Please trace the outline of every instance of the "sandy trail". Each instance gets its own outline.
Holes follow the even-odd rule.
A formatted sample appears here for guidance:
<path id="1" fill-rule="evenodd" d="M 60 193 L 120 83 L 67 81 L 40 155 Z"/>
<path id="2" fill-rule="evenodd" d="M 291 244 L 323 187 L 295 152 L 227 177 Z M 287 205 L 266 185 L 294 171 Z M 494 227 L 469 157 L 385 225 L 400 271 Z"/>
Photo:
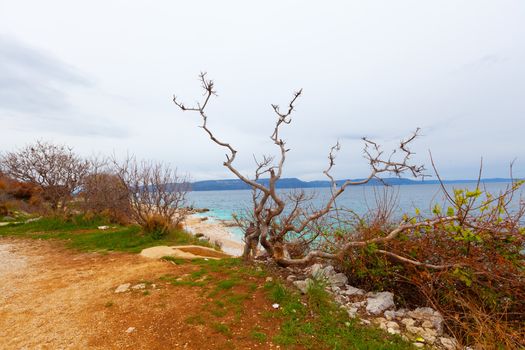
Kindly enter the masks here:
<path id="1" fill-rule="evenodd" d="M 144 258 L 137 255 L 118 253 L 105 254 L 80 253 L 65 249 L 60 242 L 0 238 L 0 349 L 121 349 L 125 348 L 142 349 L 211 349 L 222 348 L 227 340 L 210 333 L 208 329 L 186 323 L 187 315 L 197 312 L 206 299 L 198 289 L 173 286 L 159 280 L 163 274 L 182 275 L 198 269 L 192 264 L 178 266 L 162 261 Z M 147 295 L 142 289 L 115 295 L 115 288 L 122 283 L 136 284 L 141 281 L 150 281 L 156 284 L 155 288 L 148 286 Z M 241 344 L 237 348 L 253 347 L 252 344 Z M 129 327 L 136 327 L 133 332 L 125 333 Z"/>

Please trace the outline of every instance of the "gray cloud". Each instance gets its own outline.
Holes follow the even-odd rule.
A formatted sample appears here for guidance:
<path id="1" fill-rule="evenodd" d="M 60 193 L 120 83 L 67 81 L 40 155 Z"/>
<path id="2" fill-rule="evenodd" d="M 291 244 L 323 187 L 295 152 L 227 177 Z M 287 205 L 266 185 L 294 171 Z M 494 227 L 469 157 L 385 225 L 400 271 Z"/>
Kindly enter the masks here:
<path id="1" fill-rule="evenodd" d="M 75 68 L 49 54 L 24 45 L 20 42 L 5 36 L 0 36 L 0 118 L 11 121 L 16 129 L 29 131 L 37 129 L 77 136 L 100 136 L 123 137 L 128 135 L 123 128 L 103 122 L 106 118 L 90 115 L 78 110 L 70 101 L 69 91 L 76 89 L 87 89 L 94 88 L 94 84 Z"/>
<path id="2" fill-rule="evenodd" d="M 14 40 L 0 35 L 0 109 L 17 112 L 41 112 L 62 111 L 71 107 L 63 90 L 72 86 L 88 87 L 92 84 L 72 67 L 42 52 L 25 46 Z"/>

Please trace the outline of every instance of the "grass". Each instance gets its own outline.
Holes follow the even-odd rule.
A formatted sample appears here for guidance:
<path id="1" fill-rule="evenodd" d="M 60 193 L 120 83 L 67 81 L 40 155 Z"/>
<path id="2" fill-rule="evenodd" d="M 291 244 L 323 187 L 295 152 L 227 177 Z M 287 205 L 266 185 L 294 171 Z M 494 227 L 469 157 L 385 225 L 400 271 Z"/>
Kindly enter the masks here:
<path id="1" fill-rule="evenodd" d="M 108 225 L 107 221 L 98 217 L 88 220 L 79 215 L 68 219 L 57 217 L 46 217 L 39 220 L 27 223 L 14 223 L 0 227 L 0 236 L 9 236 L 39 239 L 54 239 L 65 240 L 70 247 L 83 251 L 121 251 L 137 253 L 146 248 L 159 245 L 172 245 L 193 244 L 209 246 L 210 245 L 197 239 L 192 235 L 182 230 L 175 229 L 162 239 L 156 239 L 150 235 L 143 234 L 139 226 L 129 226 L 113 225 L 107 230 L 99 230 L 97 226 Z"/>
<path id="2" fill-rule="evenodd" d="M 201 311 L 185 320 L 191 324 L 200 324 L 230 339 L 234 338 L 231 330 L 242 325 L 244 315 L 254 312 L 250 303 L 263 300 L 263 304 L 268 307 L 274 303 L 279 303 L 279 309 L 268 311 L 259 309 L 261 320 L 266 320 L 266 324 L 279 325 L 279 331 L 276 335 L 270 328 L 256 326 L 248 333 L 248 337 L 258 343 L 266 343 L 270 341 L 286 349 L 302 348 L 311 349 L 353 349 L 390 350 L 413 349 L 412 345 L 397 336 L 390 335 L 376 328 L 361 325 L 358 320 L 350 319 L 347 313 L 335 304 L 322 283 L 316 281 L 305 296 L 301 296 L 278 281 L 264 282 L 265 271 L 245 264 L 239 259 L 224 259 L 222 260 L 194 260 L 188 263 L 199 269 L 182 277 L 164 276 L 162 278 L 181 288 L 196 287 L 201 289 L 203 294 L 209 301 L 201 306 Z"/>
<path id="3" fill-rule="evenodd" d="M 326 291 L 323 284 L 316 281 L 309 289 L 306 296 L 306 303 L 296 294 L 291 292 L 279 282 L 268 282 L 265 287 L 269 299 L 280 305 L 280 315 L 283 319 L 280 332 L 273 340 L 277 343 L 286 347 L 300 346 L 309 349 L 364 349 L 391 350 L 412 349 L 412 345 L 404 341 L 400 337 L 389 335 L 377 328 L 361 326 L 355 319 L 350 319 L 347 313 L 336 305 Z"/>

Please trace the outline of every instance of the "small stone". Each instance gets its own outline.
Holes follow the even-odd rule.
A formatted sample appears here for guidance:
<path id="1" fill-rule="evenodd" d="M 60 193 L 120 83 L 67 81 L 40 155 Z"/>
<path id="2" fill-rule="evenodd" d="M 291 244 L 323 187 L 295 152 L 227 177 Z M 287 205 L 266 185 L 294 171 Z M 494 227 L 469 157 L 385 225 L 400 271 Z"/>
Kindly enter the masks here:
<path id="1" fill-rule="evenodd" d="M 294 275 L 290 275 L 288 276 L 287 276 L 286 280 L 290 282 L 292 282 L 298 278 Z"/>
<path id="2" fill-rule="evenodd" d="M 396 314 L 395 311 L 389 310 L 388 310 L 384 312 L 384 315 L 387 320 L 392 320 L 396 318 Z"/>
<path id="3" fill-rule="evenodd" d="M 413 343 L 414 346 L 418 348 L 423 348 L 424 346 L 424 344 L 422 343 L 417 342 Z"/>
<path id="4" fill-rule="evenodd" d="M 144 289 L 146 288 L 146 284 L 144 283 L 139 283 L 139 284 L 132 286 L 131 289 L 136 290 Z"/>
<path id="5" fill-rule="evenodd" d="M 360 301 L 362 302 L 357 302 L 351 303 L 347 306 L 353 307 L 358 309 L 361 308 L 366 305 L 366 301 Z"/>
<path id="6" fill-rule="evenodd" d="M 358 309 L 356 308 L 350 307 L 346 307 L 348 308 L 344 308 L 346 309 L 348 314 L 350 318 L 355 318 L 357 315 Z"/>
<path id="7" fill-rule="evenodd" d="M 278 303 L 274 303 L 273 305 L 272 303 L 272 307 L 275 309 L 279 309 L 280 305 Z"/>
<path id="8" fill-rule="evenodd" d="M 422 322 L 421 326 L 425 328 L 433 328 L 433 323 L 431 321 L 427 320 L 426 320 Z"/>
<path id="9" fill-rule="evenodd" d="M 345 285 L 348 281 L 348 279 L 346 275 L 342 273 L 338 273 L 328 277 L 328 282 L 332 285 L 339 286 L 337 287 Z"/>
<path id="10" fill-rule="evenodd" d="M 371 323 L 371 321 L 365 319 L 361 319 L 360 322 L 361 324 L 366 325 L 370 325 Z"/>
<path id="11" fill-rule="evenodd" d="M 456 350 L 458 347 L 457 341 L 455 339 L 451 338 L 441 337 L 439 340 L 442 346 L 447 350 Z"/>
<path id="12" fill-rule="evenodd" d="M 390 334 L 396 335 L 394 334 L 399 334 L 402 332 L 398 329 L 394 328 L 387 328 L 387 332 Z"/>
<path id="13" fill-rule="evenodd" d="M 409 332 L 415 335 L 421 335 L 426 331 L 423 328 L 414 326 L 407 326 L 406 328 L 408 332 Z"/>
<path id="14" fill-rule="evenodd" d="M 389 309 L 395 306 L 393 298 L 393 294 L 389 292 L 379 292 L 381 293 L 376 293 L 372 296 L 367 299 L 367 303 L 366 310 L 369 314 L 377 315 L 388 309 Z"/>
<path id="15" fill-rule="evenodd" d="M 130 287 L 131 284 L 129 283 L 119 285 L 115 290 L 115 293 L 123 293 L 128 291 Z"/>
<path id="16" fill-rule="evenodd" d="M 343 294 L 350 296 L 355 295 L 363 295 L 364 293 L 365 292 L 361 289 L 353 287 L 348 285 L 346 290 L 343 290 L 342 293 Z"/>
<path id="17" fill-rule="evenodd" d="M 411 318 L 405 318 L 401 320 L 401 324 L 402 322 L 405 326 L 410 327 L 408 326 L 413 326 L 415 324 L 415 320 Z"/>
<path id="18" fill-rule="evenodd" d="M 302 294 L 306 294 L 309 288 L 313 281 L 312 280 L 308 278 L 308 279 L 301 281 L 302 280 L 295 281 L 293 282 L 294 286 L 295 286 L 300 290 Z"/>
<path id="19" fill-rule="evenodd" d="M 386 326 L 389 328 L 398 329 L 400 328 L 398 323 L 391 321 L 390 321 L 386 323 Z"/>
<path id="20" fill-rule="evenodd" d="M 266 277 L 265 281 L 268 282 L 272 282 L 273 280 L 273 278 L 271 277 Z"/>
<path id="21" fill-rule="evenodd" d="M 98 226 L 97 228 L 100 230 L 106 230 L 110 228 L 109 226 Z"/>
<path id="22" fill-rule="evenodd" d="M 135 327 L 129 327 L 125 332 L 129 334 L 130 333 L 134 332 L 136 329 Z"/>

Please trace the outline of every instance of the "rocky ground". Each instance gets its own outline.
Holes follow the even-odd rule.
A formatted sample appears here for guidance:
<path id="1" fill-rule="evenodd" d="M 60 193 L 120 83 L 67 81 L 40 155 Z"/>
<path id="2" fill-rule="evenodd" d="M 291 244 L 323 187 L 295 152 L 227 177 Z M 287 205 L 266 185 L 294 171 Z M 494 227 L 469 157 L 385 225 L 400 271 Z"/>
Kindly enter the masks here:
<path id="1" fill-rule="evenodd" d="M 439 312 L 428 307 L 421 307 L 413 310 L 401 309 L 396 309 L 393 294 L 389 292 L 382 292 L 374 293 L 365 291 L 347 284 L 348 280 L 344 274 L 336 272 L 331 265 L 323 266 L 318 263 L 306 269 L 288 269 L 289 275 L 285 278 L 302 292 L 306 293 L 314 278 L 325 282 L 329 291 L 340 306 L 345 309 L 352 318 L 359 317 L 362 323 L 369 324 L 376 324 L 382 329 L 392 334 L 397 334 L 410 341 L 417 347 L 429 346 L 434 348 L 452 350 L 458 348 L 456 341 L 452 338 L 445 335 L 444 330 L 443 318 Z"/>

